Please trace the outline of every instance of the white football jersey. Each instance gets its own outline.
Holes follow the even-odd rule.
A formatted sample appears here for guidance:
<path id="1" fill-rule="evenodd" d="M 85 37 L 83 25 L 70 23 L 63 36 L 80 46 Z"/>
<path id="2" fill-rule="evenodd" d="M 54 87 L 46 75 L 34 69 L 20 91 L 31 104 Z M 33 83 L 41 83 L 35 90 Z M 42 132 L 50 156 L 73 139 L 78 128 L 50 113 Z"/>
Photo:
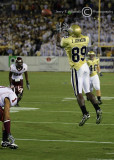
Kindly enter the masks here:
<path id="1" fill-rule="evenodd" d="M 4 107 L 4 100 L 6 97 L 9 98 L 11 106 L 13 106 L 17 104 L 17 98 L 16 94 L 12 91 L 12 89 L 4 86 L 0 86 L 0 106 L 3 107 Z"/>
<path id="2" fill-rule="evenodd" d="M 12 75 L 12 79 L 20 79 L 18 80 L 23 79 L 23 75 L 22 74 L 27 71 L 27 66 L 24 62 L 23 64 L 23 66 L 22 70 L 18 71 L 15 64 L 13 64 L 10 66 L 10 70 L 13 74 Z"/>

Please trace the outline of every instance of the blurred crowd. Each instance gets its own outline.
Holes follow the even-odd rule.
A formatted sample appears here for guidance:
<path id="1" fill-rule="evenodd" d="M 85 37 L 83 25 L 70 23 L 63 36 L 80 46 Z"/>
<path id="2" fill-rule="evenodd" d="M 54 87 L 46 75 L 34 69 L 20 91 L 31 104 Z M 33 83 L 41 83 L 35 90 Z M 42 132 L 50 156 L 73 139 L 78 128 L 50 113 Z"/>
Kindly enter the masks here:
<path id="1" fill-rule="evenodd" d="M 90 42 L 89 47 L 94 46 L 95 51 L 98 51 L 98 25 L 99 21 L 98 16 L 98 0 L 47 0 L 49 1 L 41 0 L 1 0 L 0 3 L 0 55 L 13 55 L 18 56 L 16 55 L 25 56 L 65 56 L 66 54 L 64 50 L 60 46 L 57 40 L 58 35 L 63 36 L 67 35 L 66 29 L 63 30 L 64 25 L 67 29 L 71 24 L 79 24 L 82 29 L 82 34 L 90 36 Z M 100 37 L 100 45 L 105 46 L 114 46 L 114 32 L 113 19 L 114 21 L 113 12 L 113 5 L 111 0 L 104 0 L 101 4 Z M 93 12 L 91 17 L 84 17 L 81 12 L 84 6 L 91 7 Z M 113 56 L 113 48 L 102 48 L 101 46 L 100 51 L 103 56 L 106 56 L 109 51 L 112 51 L 110 56 Z M 42 15 L 42 9 L 47 9 L 51 10 L 52 14 L 50 16 L 46 16 Z"/>

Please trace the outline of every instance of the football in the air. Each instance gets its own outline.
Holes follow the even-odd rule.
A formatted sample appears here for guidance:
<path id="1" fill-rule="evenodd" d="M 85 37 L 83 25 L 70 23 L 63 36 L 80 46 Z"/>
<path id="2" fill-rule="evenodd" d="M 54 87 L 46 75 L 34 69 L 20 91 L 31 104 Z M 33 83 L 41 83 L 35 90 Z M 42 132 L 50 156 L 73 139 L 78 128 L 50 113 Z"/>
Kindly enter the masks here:
<path id="1" fill-rule="evenodd" d="M 45 16 L 51 16 L 52 14 L 51 10 L 47 9 L 43 9 L 42 11 L 42 15 Z"/>

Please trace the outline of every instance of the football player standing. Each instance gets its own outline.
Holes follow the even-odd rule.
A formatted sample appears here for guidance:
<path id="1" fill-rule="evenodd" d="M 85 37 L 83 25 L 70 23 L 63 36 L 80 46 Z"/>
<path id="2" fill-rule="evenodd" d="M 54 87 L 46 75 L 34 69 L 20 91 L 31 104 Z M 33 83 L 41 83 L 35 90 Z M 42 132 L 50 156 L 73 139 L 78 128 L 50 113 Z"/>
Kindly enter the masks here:
<path id="1" fill-rule="evenodd" d="M 95 54 L 93 51 L 89 51 L 91 52 L 88 52 L 89 59 L 87 61 L 88 67 L 89 65 L 90 73 L 90 89 L 91 93 L 93 90 L 93 86 L 95 88 L 98 101 L 98 104 L 101 105 L 102 103 L 101 98 L 100 83 L 99 77 L 97 73 L 97 72 L 101 75 L 99 63 L 99 58 L 97 58 L 96 59 Z"/>
<path id="2" fill-rule="evenodd" d="M 85 122 L 89 119 L 90 116 L 88 111 L 86 109 L 84 98 L 82 92 L 83 89 L 84 91 L 84 92 L 88 98 L 90 100 L 96 111 L 96 124 L 98 124 L 101 122 L 102 112 L 99 106 L 95 97 L 90 91 L 90 87 L 89 80 L 90 76 L 89 75 L 90 73 L 89 68 L 86 62 L 85 56 L 87 47 L 89 42 L 89 37 L 87 36 L 83 36 L 81 33 L 81 28 L 77 25 L 73 25 L 68 29 L 69 35 L 69 37 L 61 39 L 61 45 L 66 51 L 66 53 L 68 57 L 69 63 L 71 67 L 72 71 L 71 72 L 71 81 L 74 91 L 75 96 L 77 97 L 77 101 L 79 105 L 83 115 L 82 119 L 79 123 L 79 126 L 83 126 Z"/>
<path id="3" fill-rule="evenodd" d="M 17 57 L 15 64 L 12 64 L 10 67 L 9 77 L 10 87 L 12 88 L 14 87 L 16 95 L 17 95 L 19 99 L 18 100 L 17 106 L 19 106 L 19 102 L 22 98 L 23 94 L 23 72 L 25 76 L 26 84 L 27 88 L 30 89 L 30 87 L 28 79 L 27 64 L 23 63 L 23 59 L 21 57 Z M 20 93 L 21 91 L 21 95 Z"/>
<path id="4" fill-rule="evenodd" d="M 10 107 L 16 105 L 18 99 L 16 95 L 12 90 L 12 89 L 7 87 L 1 86 L 0 87 L 0 121 L 4 122 L 3 123 L 2 132 L 2 139 L 1 146 L 3 147 L 7 147 L 12 149 L 16 149 L 19 147 L 13 142 L 15 141 L 12 135 L 11 136 L 10 125 L 11 124 L 10 117 Z"/>

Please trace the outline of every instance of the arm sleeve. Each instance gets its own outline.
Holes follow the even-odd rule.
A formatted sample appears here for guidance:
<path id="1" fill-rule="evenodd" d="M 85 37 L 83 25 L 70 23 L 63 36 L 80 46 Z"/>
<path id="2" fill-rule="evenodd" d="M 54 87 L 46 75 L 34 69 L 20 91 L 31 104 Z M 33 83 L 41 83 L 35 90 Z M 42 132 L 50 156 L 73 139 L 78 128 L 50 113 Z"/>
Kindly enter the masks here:
<path id="1" fill-rule="evenodd" d="M 24 64 L 25 73 L 27 71 L 28 69 L 28 68 L 27 64 Z"/>
<path id="2" fill-rule="evenodd" d="M 99 59 L 97 61 L 97 72 L 100 73 L 100 70 Z"/>
<path id="3" fill-rule="evenodd" d="M 10 66 L 10 70 L 12 73 L 13 69 L 13 65 Z"/>
<path id="4" fill-rule="evenodd" d="M 66 38 L 62 38 L 60 44 L 61 47 L 65 47 L 67 45 Z"/>
<path id="5" fill-rule="evenodd" d="M 89 45 L 89 37 L 87 35 L 87 42 Z"/>

